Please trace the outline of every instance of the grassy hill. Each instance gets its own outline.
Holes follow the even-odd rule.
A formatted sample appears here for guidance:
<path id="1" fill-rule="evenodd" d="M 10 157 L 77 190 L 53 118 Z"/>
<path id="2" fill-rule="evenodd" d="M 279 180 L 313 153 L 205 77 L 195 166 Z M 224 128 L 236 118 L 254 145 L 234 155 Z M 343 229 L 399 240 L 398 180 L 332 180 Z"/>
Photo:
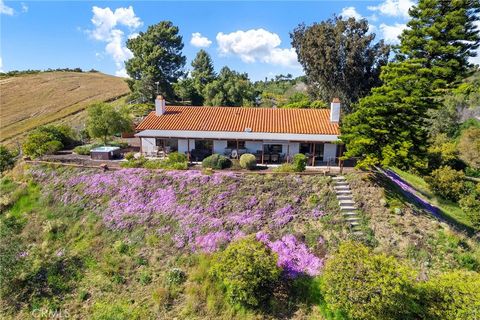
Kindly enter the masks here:
<path id="1" fill-rule="evenodd" d="M 45 124 L 65 119 L 81 112 L 91 103 L 99 101 L 113 101 L 129 92 L 128 86 L 122 78 L 107 75 L 100 73 L 63 72 L 41 72 L 41 73 L 2 78 L 0 80 L 0 90 L 1 94 L 0 105 L 0 142 L 6 143 L 28 131 Z"/>

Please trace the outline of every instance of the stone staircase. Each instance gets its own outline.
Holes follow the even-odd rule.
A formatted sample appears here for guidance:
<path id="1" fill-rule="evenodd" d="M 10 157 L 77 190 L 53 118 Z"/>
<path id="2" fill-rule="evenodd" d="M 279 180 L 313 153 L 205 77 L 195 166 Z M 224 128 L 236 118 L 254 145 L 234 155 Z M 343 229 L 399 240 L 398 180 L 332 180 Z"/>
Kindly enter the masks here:
<path id="1" fill-rule="evenodd" d="M 334 184 L 334 188 L 341 210 L 343 216 L 345 220 L 348 224 L 352 233 L 357 236 L 362 236 L 363 232 L 361 231 L 360 222 L 360 218 L 358 217 L 357 210 L 349 185 L 344 176 L 336 176 L 332 178 Z"/>

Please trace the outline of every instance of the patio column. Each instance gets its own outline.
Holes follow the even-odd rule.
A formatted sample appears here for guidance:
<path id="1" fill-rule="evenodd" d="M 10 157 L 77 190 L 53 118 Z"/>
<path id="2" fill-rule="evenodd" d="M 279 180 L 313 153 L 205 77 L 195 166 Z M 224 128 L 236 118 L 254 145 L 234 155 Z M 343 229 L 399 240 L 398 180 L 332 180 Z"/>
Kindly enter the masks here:
<path id="1" fill-rule="evenodd" d="M 189 163 L 190 161 L 190 139 L 187 139 L 187 159 Z"/>
<path id="2" fill-rule="evenodd" d="M 289 161 L 290 159 L 290 142 L 288 142 L 287 147 L 287 162 L 291 162 Z"/>
<path id="3" fill-rule="evenodd" d="M 239 157 L 239 142 L 240 141 L 236 140 L 236 148 L 237 152 L 236 159 L 240 158 Z"/>
<path id="4" fill-rule="evenodd" d="M 314 142 L 313 144 L 313 150 L 312 155 L 313 153 L 312 160 L 312 164 L 310 165 L 315 166 L 315 153 L 316 149 L 315 151 L 316 144 Z"/>
<path id="5" fill-rule="evenodd" d="M 262 166 L 264 163 L 264 145 L 262 142 L 262 149 L 261 162 Z"/>

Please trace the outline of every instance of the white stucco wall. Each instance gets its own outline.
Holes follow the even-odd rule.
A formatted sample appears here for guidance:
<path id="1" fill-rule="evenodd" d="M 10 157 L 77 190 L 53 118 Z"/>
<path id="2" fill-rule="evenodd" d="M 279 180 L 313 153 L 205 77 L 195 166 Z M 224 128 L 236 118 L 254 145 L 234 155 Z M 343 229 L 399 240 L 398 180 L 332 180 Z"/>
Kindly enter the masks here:
<path id="1" fill-rule="evenodd" d="M 214 140 L 213 143 L 213 152 L 219 154 L 223 155 L 225 150 L 223 149 L 227 148 L 227 141 L 225 140 Z"/>
<path id="2" fill-rule="evenodd" d="M 141 149 L 143 153 L 150 153 L 155 152 L 156 143 L 156 139 L 154 138 L 141 138 Z"/>
<path id="3" fill-rule="evenodd" d="M 178 142 L 178 152 L 181 153 L 186 153 L 188 150 L 188 139 L 179 139 Z M 193 150 L 195 147 L 195 140 L 193 139 L 189 139 L 190 141 L 190 150 Z"/>
<path id="4" fill-rule="evenodd" d="M 336 144 L 331 144 L 325 143 L 324 148 L 324 161 L 335 161 L 337 146 Z"/>
<path id="5" fill-rule="evenodd" d="M 290 156 L 292 156 L 298 153 L 299 153 L 300 143 L 290 142 L 290 146 L 288 148 L 288 144 L 284 144 L 282 150 L 283 148 L 282 153 L 288 154 L 287 153 L 288 150 Z"/>

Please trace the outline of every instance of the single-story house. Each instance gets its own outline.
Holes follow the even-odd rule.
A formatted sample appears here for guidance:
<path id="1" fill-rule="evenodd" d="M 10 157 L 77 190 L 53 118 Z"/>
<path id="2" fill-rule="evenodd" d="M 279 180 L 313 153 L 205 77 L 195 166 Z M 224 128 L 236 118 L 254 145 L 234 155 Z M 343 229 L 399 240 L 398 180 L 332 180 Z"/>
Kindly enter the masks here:
<path id="1" fill-rule="evenodd" d="M 255 154 L 259 163 L 279 163 L 290 160 L 294 154 L 301 153 L 306 154 L 309 158 L 309 165 L 333 165 L 338 163 L 338 158 L 342 152 L 342 146 L 339 142 L 340 101 L 336 98 L 332 101 L 330 109 L 293 109 L 238 107 L 182 106 L 166 106 L 162 96 L 158 96 L 155 102 L 155 108 L 136 128 L 137 132 L 135 136 L 141 139 L 141 153 L 148 156 L 166 155 L 166 153 L 176 151 L 187 154 L 191 161 L 200 161 L 207 156 L 216 153 L 236 158 L 245 153 Z"/>

